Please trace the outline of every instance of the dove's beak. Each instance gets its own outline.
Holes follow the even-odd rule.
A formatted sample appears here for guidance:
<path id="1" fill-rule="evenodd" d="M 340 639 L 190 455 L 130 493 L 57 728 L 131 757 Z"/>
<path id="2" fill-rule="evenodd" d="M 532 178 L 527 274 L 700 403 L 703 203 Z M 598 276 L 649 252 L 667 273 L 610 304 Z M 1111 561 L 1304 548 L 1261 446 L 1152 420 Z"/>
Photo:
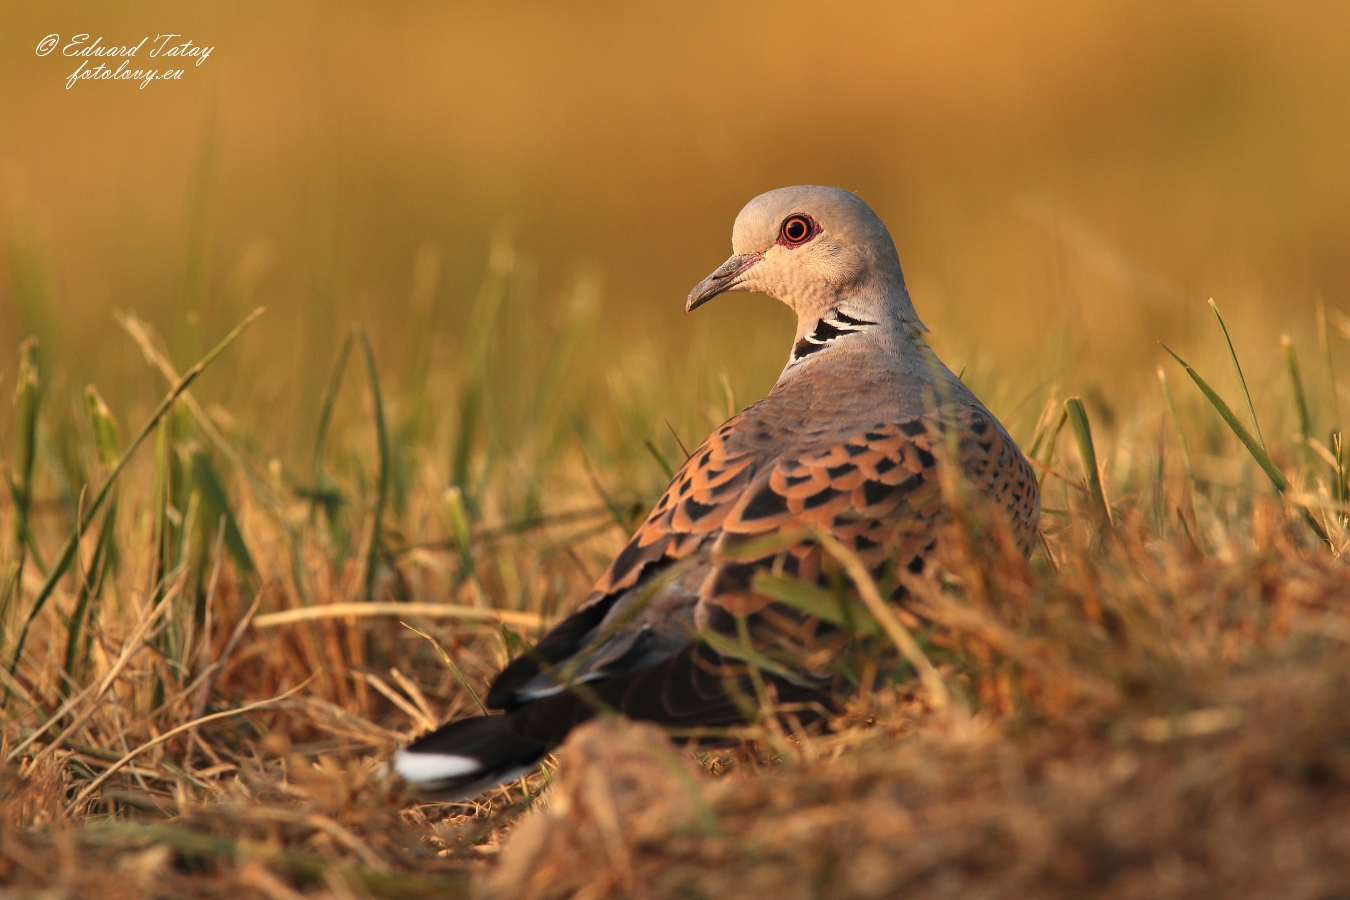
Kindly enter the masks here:
<path id="1" fill-rule="evenodd" d="M 686 314 L 721 293 L 738 289 L 746 272 L 763 258 L 762 254 L 755 253 L 744 255 L 734 255 L 695 287 L 688 296 L 685 309 Z"/>

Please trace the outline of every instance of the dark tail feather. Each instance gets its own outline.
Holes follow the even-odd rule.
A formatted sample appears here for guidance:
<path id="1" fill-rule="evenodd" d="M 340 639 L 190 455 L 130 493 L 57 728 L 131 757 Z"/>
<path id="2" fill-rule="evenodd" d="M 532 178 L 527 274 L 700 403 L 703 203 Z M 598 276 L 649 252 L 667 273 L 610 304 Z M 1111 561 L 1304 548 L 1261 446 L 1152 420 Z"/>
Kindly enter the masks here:
<path id="1" fill-rule="evenodd" d="M 430 798 L 446 800 L 463 799 L 523 774 L 566 737 L 569 731 L 596 714 L 596 704 L 635 719 L 670 727 L 727 726 L 745 722 L 745 714 L 727 693 L 721 670 L 721 659 L 705 644 L 695 644 L 656 664 L 614 678 L 587 683 L 585 691 L 563 693 L 525 703 L 505 715 L 482 716 L 451 722 L 394 754 L 393 768 L 416 792 Z M 781 702 L 815 701 L 828 707 L 830 700 L 825 691 L 804 687 L 766 675 L 765 680 L 776 684 Z"/>
<path id="2" fill-rule="evenodd" d="M 452 801 L 471 797 L 491 787 L 511 780 L 531 770 L 550 747 L 515 732 L 514 715 L 482 716 L 451 722 L 395 753 L 391 766 L 414 792 L 429 799 Z"/>

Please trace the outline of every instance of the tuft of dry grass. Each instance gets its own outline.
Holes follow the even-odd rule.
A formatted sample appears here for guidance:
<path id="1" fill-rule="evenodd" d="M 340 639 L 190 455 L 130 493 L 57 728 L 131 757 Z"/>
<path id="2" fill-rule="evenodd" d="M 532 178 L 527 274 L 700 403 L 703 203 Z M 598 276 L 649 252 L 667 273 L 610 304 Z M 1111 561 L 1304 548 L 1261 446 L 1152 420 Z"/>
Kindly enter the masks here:
<path id="1" fill-rule="evenodd" d="M 1084 555 L 1065 561 L 1060 571 L 1030 579 L 984 611 L 956 601 L 942 619 L 952 651 L 943 674 L 976 704 L 971 715 L 940 715 L 914 685 L 899 685 L 858 700 L 830 735 L 803 738 L 773 763 L 707 779 L 654 728 L 611 720 L 587 725 L 566 743 L 548 809 L 517 826 L 487 884 L 490 896 L 520 898 L 609 897 L 1080 897 L 1339 896 L 1350 888 L 1350 845 L 1343 825 L 1350 803 L 1350 622 L 1343 566 L 1321 554 L 1304 555 L 1285 543 L 1216 560 L 1199 556 L 1183 542 L 1156 543 L 1130 530 L 1103 557 Z"/>
<path id="2" fill-rule="evenodd" d="M 438 722 L 474 712 L 492 674 L 582 596 L 651 502 L 682 442 L 668 423 L 588 416 L 589 398 L 552 393 L 566 366 L 547 364 L 540 396 L 493 394 L 479 362 L 458 373 L 451 427 L 430 421 L 426 396 L 385 390 L 374 350 L 357 336 L 338 357 L 306 476 L 269 457 L 226 411 L 200 404 L 147 325 L 124 323 L 169 392 L 130 444 L 98 391 L 88 391 L 74 423 L 55 413 L 41 367 L 29 365 L 21 385 L 1 523 L 0 887 L 13 896 L 392 897 L 491 895 L 517 897 L 723 896 L 750 890 L 787 897 L 980 896 L 1335 896 L 1350 889 L 1344 809 L 1350 777 L 1350 592 L 1345 575 L 1347 481 L 1338 429 L 1322 442 L 1295 363 L 1288 366 L 1297 403 L 1260 423 L 1244 378 L 1242 402 L 1201 406 L 1214 374 L 1187 370 L 1204 393 L 1176 403 L 1180 386 L 1108 429 L 1078 397 L 1061 404 L 1054 386 L 1024 444 L 1044 475 L 1045 546 L 1027 562 L 954 481 L 945 486 L 955 510 L 941 575 L 907 580 L 907 607 L 895 616 L 876 609 L 876 589 L 841 557 L 837 592 L 858 611 L 859 648 L 843 671 L 861 687 L 826 728 L 790 734 L 773 715 L 737 729 L 728 748 L 683 749 L 646 727 L 604 720 L 579 730 L 542 771 L 462 805 L 407 803 L 382 769 L 390 750 Z M 366 413 L 365 430 L 328 433 L 329 414 L 342 396 Z M 360 347 L 362 378 L 342 387 L 350 346 Z M 659 396 L 635 374 L 631 396 Z"/>
<path id="3" fill-rule="evenodd" d="M 604 719 L 578 730 L 560 751 L 549 792 L 540 776 L 469 807 L 402 807 L 358 745 L 386 747 L 376 726 L 319 698 L 286 702 L 281 721 L 342 734 L 353 746 L 316 752 L 271 732 L 235 770 L 202 777 L 214 790 L 194 789 L 181 774 L 172 791 L 137 790 L 129 778 L 103 798 L 118 814 L 68 817 L 61 803 L 74 789 L 79 752 L 8 780 L 3 875 L 14 889 L 56 888 L 76 897 L 107 879 L 126 895 L 201 896 L 467 896 L 475 883 L 487 897 L 727 896 L 750 890 L 786 897 L 981 896 L 1333 896 L 1350 886 L 1350 848 L 1342 828 L 1350 797 L 1350 599 L 1341 562 L 1274 529 L 1258 547 L 1247 534 L 1205 557 L 1183 538 L 1162 542 L 1128 525 L 1107 549 L 1063 546 L 1059 570 L 1012 567 L 999 559 L 969 570 L 999 592 L 982 605 L 957 592 L 934 593 L 921 609 L 942 627 L 928 647 L 947 683 L 970 703 L 970 712 L 938 712 L 923 689 L 908 681 L 856 699 L 828 733 L 734 750 L 685 753 L 652 727 Z M 174 770 L 167 759 L 141 773 L 159 787 Z"/>

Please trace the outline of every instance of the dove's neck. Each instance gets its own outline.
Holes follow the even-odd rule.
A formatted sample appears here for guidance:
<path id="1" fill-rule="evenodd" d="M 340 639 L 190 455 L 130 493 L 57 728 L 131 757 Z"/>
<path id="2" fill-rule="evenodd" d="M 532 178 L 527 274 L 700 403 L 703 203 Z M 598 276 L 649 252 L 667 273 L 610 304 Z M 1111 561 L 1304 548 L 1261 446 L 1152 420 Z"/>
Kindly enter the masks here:
<path id="1" fill-rule="evenodd" d="M 952 403 L 961 406 L 981 406 L 979 401 L 930 348 L 916 323 L 877 315 L 869 321 L 856 311 L 839 310 L 800 325 L 792 355 L 769 396 L 785 402 L 794 410 L 811 410 L 810 416 L 837 420 L 900 421 L 903 417 L 923 416 Z"/>
<path id="2" fill-rule="evenodd" d="M 883 397 L 902 398 L 905 405 L 914 404 L 920 413 L 923 405 L 978 402 L 954 373 L 937 357 L 924 338 L 925 328 L 915 315 L 906 295 L 904 304 L 879 303 L 869 298 L 842 296 L 833 302 L 800 312 L 792 352 L 774 390 L 793 390 L 793 382 L 829 385 L 839 392 L 879 392 Z"/>

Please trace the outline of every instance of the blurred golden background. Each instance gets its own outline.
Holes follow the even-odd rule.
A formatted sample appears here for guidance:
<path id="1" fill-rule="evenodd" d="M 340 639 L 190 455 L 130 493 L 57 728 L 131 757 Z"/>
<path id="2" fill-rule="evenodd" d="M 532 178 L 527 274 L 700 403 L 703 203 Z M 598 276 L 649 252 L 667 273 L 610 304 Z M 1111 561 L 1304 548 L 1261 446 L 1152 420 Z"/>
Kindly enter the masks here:
<path id="1" fill-rule="evenodd" d="M 0 0 L 0 747 L 0 895 L 35 883 L 45 896 L 455 896 L 511 840 L 553 897 L 573 874 L 633 896 L 653 871 L 670 890 L 724 896 L 733 876 L 822 896 L 890 896 L 911 882 L 931 894 L 1177 896 L 1197 885 L 1285 884 L 1297 896 L 1345 896 L 1346 720 L 1350 463 L 1345 441 L 1350 298 L 1350 4 L 1342 0 L 1092 0 L 680 3 Z M 499 669 L 583 600 L 698 440 L 773 384 L 791 349 L 791 313 L 765 296 L 727 295 L 685 318 L 686 292 L 728 256 L 733 216 L 759 192 L 802 182 L 853 188 L 887 221 L 931 341 L 1040 465 L 1044 549 L 1028 568 L 971 540 L 991 536 L 958 493 L 952 579 L 915 595 L 922 645 L 950 687 L 927 698 L 904 681 L 861 695 L 814 745 L 766 727 L 753 748 L 703 764 L 729 776 L 702 793 L 660 766 L 643 783 L 679 804 L 648 803 L 630 738 L 577 745 L 543 814 L 520 817 L 555 775 L 535 775 L 472 806 L 394 808 L 378 770 L 398 742 L 470 711 Z M 60 50 L 79 33 L 117 47 L 167 32 L 214 49 L 178 81 L 65 83 L 79 63 Z M 850 612 L 859 639 L 834 669 L 870 686 L 907 676 Z M 183 395 L 152 410 L 179 374 L 260 305 L 268 308 Z M 1209 402 L 1158 341 L 1183 355 L 1232 408 Z M 1247 399 L 1207 298 L 1222 311 L 1252 394 Z M 1168 371 L 1176 408 L 1165 409 L 1157 366 Z"/>
<path id="2" fill-rule="evenodd" d="M 199 388 L 256 428 L 266 453 L 304 453 L 336 349 L 354 321 L 369 328 L 391 394 L 449 379 L 463 362 L 466 325 L 490 293 L 492 246 L 503 293 L 483 365 L 488 380 L 511 383 L 573 331 L 566 381 L 592 405 L 636 403 L 652 424 L 731 390 L 738 405 L 766 391 L 789 350 L 790 314 L 764 297 L 727 296 L 685 320 L 684 293 L 727 255 L 732 217 L 756 193 L 791 183 L 827 183 L 857 190 L 889 223 L 918 309 L 942 354 L 1005 416 L 1035 416 L 1041 403 L 1017 404 L 1050 382 L 1103 400 L 1153 383 L 1158 339 L 1202 359 L 1215 347 L 1205 298 L 1221 303 L 1241 354 L 1258 374 L 1279 364 L 1273 338 L 1283 329 L 1310 336 L 1315 295 L 1336 307 L 1350 291 L 1350 5 L 1328 2 L 1037 0 L 969 3 L 431 4 L 200 2 L 6 4 L 0 22 L 0 200 L 4 223 L 0 292 L 0 392 L 12 389 L 17 343 L 30 332 L 42 338 L 44 365 L 71 388 L 95 381 L 114 404 L 151 404 L 163 388 L 114 319 L 120 309 L 152 322 L 182 368 L 256 304 L 270 310 Z M 43 35 L 84 32 L 116 45 L 171 31 L 216 49 L 178 82 L 64 84 L 77 61 L 34 53 Z M 615 380 L 638 371 L 656 393 L 623 400 Z"/>

